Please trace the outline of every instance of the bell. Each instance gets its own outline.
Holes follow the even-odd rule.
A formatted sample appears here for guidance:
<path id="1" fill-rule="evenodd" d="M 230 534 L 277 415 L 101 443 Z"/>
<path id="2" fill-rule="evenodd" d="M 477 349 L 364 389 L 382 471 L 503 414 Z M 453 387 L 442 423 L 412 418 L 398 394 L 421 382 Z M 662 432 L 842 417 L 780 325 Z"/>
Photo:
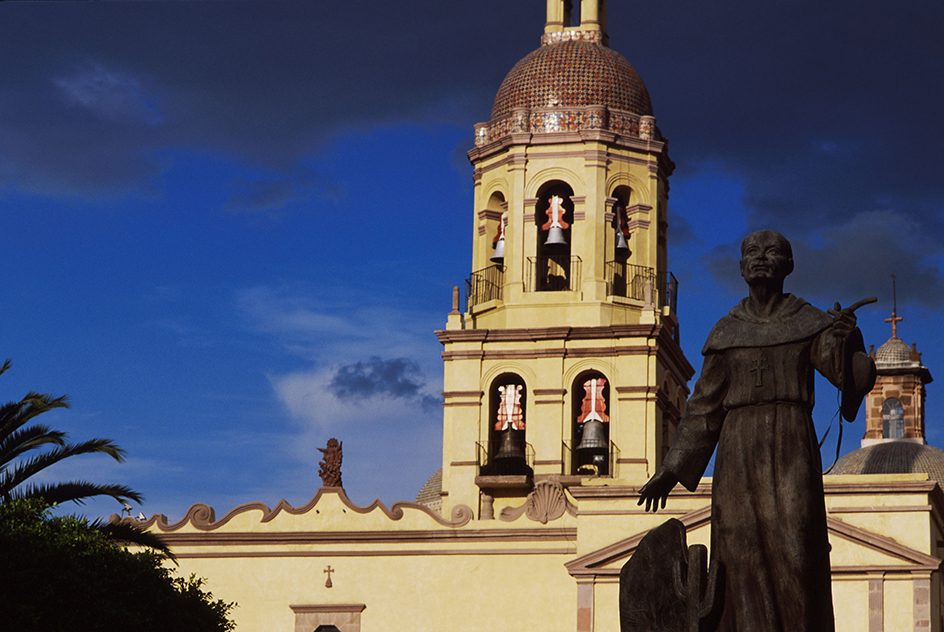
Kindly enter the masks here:
<path id="1" fill-rule="evenodd" d="M 519 459 L 523 461 L 525 459 L 524 440 L 524 432 L 516 430 L 512 428 L 508 428 L 500 433 L 498 449 L 495 454 L 494 460 L 509 459 Z"/>
<path id="2" fill-rule="evenodd" d="M 526 462 L 524 432 L 510 428 L 501 432 L 498 441 L 498 448 L 487 470 L 489 474 L 502 476 L 513 475 L 527 475 L 531 472 Z"/>
<path id="3" fill-rule="evenodd" d="M 493 254 L 490 258 L 490 261 L 500 264 L 502 264 L 504 259 L 505 241 L 504 239 L 499 239 L 495 244 L 495 249 Z"/>
<path id="4" fill-rule="evenodd" d="M 616 228 L 616 243 L 615 247 L 617 252 L 629 252 L 630 248 L 629 247 L 625 236 L 623 232 L 620 228 Z"/>
<path id="5" fill-rule="evenodd" d="M 544 244 L 545 246 L 560 245 L 567 245 L 567 242 L 565 238 L 563 229 L 557 226 L 551 226 L 548 231 L 548 236 Z"/>
<path id="6" fill-rule="evenodd" d="M 588 421 L 584 424 L 581 441 L 575 450 L 578 464 L 578 472 L 583 469 L 592 470 L 594 474 L 606 474 L 606 456 L 609 450 L 609 443 L 606 436 L 606 429 L 603 422 L 594 419 Z"/>

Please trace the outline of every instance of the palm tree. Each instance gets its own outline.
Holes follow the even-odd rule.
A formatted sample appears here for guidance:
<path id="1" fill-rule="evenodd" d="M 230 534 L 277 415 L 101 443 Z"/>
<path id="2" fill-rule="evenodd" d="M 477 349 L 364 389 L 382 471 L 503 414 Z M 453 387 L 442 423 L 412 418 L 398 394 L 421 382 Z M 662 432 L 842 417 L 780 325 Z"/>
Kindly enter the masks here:
<path id="1" fill-rule="evenodd" d="M 107 454 L 119 462 L 124 462 L 124 451 L 111 440 L 97 438 L 77 443 L 66 442 L 66 433 L 52 429 L 45 425 L 26 425 L 37 416 L 55 408 L 68 408 L 67 398 L 63 396 L 56 397 L 31 391 L 21 400 L 0 406 L 0 503 L 22 498 L 41 498 L 50 505 L 71 501 L 81 504 L 87 498 L 105 495 L 113 497 L 120 502 L 130 500 L 140 503 L 143 499 L 142 495 L 123 485 L 96 484 L 82 481 L 48 484 L 26 484 L 30 478 L 45 469 L 67 458 L 83 454 Z M 47 446 L 53 448 L 16 462 L 20 457 Z M 0 375 L 10 368 L 11 362 L 7 359 L 0 368 Z"/>
<path id="2" fill-rule="evenodd" d="M 86 499 L 97 496 L 111 496 L 121 503 L 130 500 L 141 504 L 143 495 L 123 485 L 99 484 L 82 481 L 48 484 L 24 484 L 35 474 L 69 457 L 84 454 L 106 454 L 119 462 L 124 462 L 124 451 L 111 440 L 98 438 L 76 443 L 67 443 L 65 433 L 43 425 L 26 425 L 40 414 L 56 408 L 69 408 L 66 396 L 55 397 L 31 391 L 21 400 L 0 406 L 0 504 L 21 499 L 40 499 L 49 506 L 70 501 L 80 504 Z M 164 553 L 170 560 L 175 560 L 173 554 L 159 536 L 125 521 L 107 523 L 97 520 L 88 524 L 89 528 L 103 532 L 116 541 L 153 548 Z M 15 463 L 13 462 L 27 453 L 50 445 L 51 449 Z M 6 360 L 0 368 L 0 375 L 10 368 L 11 360 Z"/>

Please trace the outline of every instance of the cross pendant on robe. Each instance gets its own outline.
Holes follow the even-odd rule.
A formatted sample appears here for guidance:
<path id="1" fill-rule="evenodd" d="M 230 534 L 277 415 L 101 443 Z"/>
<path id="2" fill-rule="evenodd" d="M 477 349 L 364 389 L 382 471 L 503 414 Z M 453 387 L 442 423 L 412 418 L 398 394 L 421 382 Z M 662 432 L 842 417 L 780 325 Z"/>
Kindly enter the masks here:
<path id="1" fill-rule="evenodd" d="M 754 387 L 763 387 L 763 373 L 765 370 L 769 370 L 769 366 L 765 359 L 766 358 L 753 358 L 751 361 L 751 365 L 750 372 L 753 373 L 755 378 L 754 383 Z"/>

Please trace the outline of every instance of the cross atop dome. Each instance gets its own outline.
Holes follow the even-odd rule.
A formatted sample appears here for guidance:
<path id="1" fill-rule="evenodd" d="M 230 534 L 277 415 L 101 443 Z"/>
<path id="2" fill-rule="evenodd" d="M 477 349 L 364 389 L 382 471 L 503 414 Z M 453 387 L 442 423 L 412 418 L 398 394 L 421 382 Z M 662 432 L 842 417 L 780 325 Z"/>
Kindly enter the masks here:
<path id="1" fill-rule="evenodd" d="M 551 0 L 547 0 L 547 19 L 542 40 L 543 45 L 551 44 L 563 41 L 577 40 L 590 41 L 605 45 L 607 41 L 606 28 L 606 0 Z M 574 10 L 575 1 L 579 1 L 579 19 Z"/>
<path id="2" fill-rule="evenodd" d="M 892 313 L 891 318 L 885 319 L 885 322 L 892 324 L 892 330 L 893 338 L 898 338 L 897 333 L 897 323 L 904 319 L 901 317 L 897 317 L 895 309 Z"/>

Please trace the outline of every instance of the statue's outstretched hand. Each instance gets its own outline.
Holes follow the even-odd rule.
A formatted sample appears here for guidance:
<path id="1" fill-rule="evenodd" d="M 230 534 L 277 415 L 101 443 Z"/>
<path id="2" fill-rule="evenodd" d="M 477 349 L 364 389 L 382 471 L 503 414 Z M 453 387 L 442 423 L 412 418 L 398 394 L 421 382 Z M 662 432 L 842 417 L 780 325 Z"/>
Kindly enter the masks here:
<path id="1" fill-rule="evenodd" d="M 847 334 L 855 329 L 857 320 L 854 311 L 864 305 L 873 303 L 877 301 L 876 297 L 872 297 L 857 302 L 851 306 L 843 309 L 837 301 L 834 305 L 834 307 L 826 312 L 834 318 L 832 328 L 842 334 Z"/>
<path id="2" fill-rule="evenodd" d="M 674 487 L 678 483 L 678 479 L 670 472 L 663 467 L 660 467 L 647 483 L 640 490 L 640 498 L 637 504 L 642 505 L 645 501 L 645 511 L 658 511 L 661 502 L 661 508 L 665 508 L 667 496 Z"/>

